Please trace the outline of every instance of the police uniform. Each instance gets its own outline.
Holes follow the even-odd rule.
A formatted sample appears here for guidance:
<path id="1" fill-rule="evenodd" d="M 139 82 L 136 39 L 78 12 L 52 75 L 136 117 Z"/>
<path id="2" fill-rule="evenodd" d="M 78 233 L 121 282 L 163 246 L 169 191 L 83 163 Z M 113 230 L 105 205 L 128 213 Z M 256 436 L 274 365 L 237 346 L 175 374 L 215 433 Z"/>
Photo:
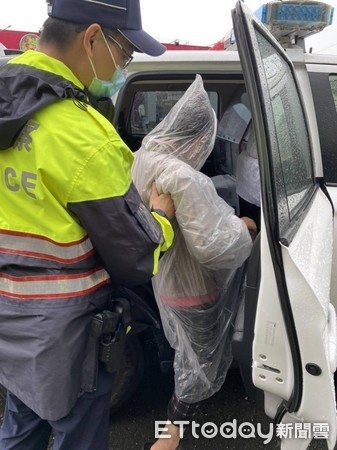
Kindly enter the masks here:
<path id="1" fill-rule="evenodd" d="M 55 449 L 105 449 L 108 421 L 109 398 L 114 377 L 100 367 L 90 346 L 89 332 L 93 315 L 107 308 L 115 286 L 146 283 L 156 271 L 160 253 L 169 247 L 173 238 L 173 230 L 167 219 L 145 207 L 132 183 L 130 171 L 134 156 L 120 138 L 111 123 L 90 105 L 84 86 L 64 63 L 41 52 L 27 51 L 2 68 L 0 72 L 0 167 L 1 189 L 0 220 L 0 382 L 9 392 L 4 421 L 0 436 L 0 448 L 41 449 L 52 427 L 56 434 Z M 75 7 L 80 0 L 67 1 L 54 1 L 58 14 L 62 14 L 62 6 Z M 102 440 L 96 440 L 98 420 L 102 420 Z M 97 8 L 96 3 L 83 8 Z M 115 1 L 106 0 L 110 7 Z M 77 443 L 71 440 L 77 435 Z"/>

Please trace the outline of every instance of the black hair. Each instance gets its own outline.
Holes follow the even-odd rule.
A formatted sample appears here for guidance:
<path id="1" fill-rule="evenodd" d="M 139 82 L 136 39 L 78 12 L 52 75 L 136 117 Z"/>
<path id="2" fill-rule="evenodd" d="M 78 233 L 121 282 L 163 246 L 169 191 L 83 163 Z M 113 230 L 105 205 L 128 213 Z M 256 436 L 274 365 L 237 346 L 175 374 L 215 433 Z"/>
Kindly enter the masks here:
<path id="1" fill-rule="evenodd" d="M 40 44 L 48 43 L 52 43 L 57 45 L 57 47 L 63 50 L 67 49 L 74 41 L 78 34 L 86 30 L 91 24 L 81 24 L 63 20 L 52 17 L 50 17 L 44 22 L 40 37 Z M 118 31 L 109 29 L 102 27 L 102 30 L 105 35 L 108 34 L 114 37 L 118 35 Z"/>
<path id="2" fill-rule="evenodd" d="M 50 17 L 44 22 L 40 36 L 40 40 L 41 44 L 48 43 L 52 43 L 57 44 L 58 48 L 64 49 L 68 48 L 72 42 L 76 39 L 77 35 L 86 29 L 90 25 L 85 25 L 66 21 Z"/>

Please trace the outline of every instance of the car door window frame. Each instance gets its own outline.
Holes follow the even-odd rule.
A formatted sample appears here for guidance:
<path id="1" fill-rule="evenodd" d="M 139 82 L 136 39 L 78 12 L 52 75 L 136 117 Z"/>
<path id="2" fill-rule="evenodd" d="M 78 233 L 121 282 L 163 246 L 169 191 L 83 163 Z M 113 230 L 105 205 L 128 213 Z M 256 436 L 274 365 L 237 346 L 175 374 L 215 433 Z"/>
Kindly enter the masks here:
<path id="1" fill-rule="evenodd" d="M 334 100 L 330 79 L 332 76 L 337 77 L 337 73 L 329 68 L 327 71 L 314 71 L 309 68 L 308 73 L 314 102 L 321 149 L 324 176 L 325 182 L 329 185 L 337 185 L 337 173 L 335 169 L 337 152 L 336 149 L 337 125 L 337 105 Z"/>
<path id="2" fill-rule="evenodd" d="M 260 171 L 263 218 L 277 287 L 291 352 L 294 371 L 294 388 L 291 396 L 288 400 L 285 408 L 281 403 L 276 422 L 280 419 L 286 409 L 290 412 L 298 409 L 301 403 L 303 388 L 302 384 L 303 380 L 301 357 L 294 319 L 291 306 L 283 264 L 281 241 L 283 245 L 288 246 L 305 217 L 318 186 L 313 179 L 312 187 L 304 199 L 301 209 L 289 224 L 288 234 L 281 233 L 279 224 L 278 211 L 278 200 L 273 177 L 273 161 L 272 148 L 275 148 L 275 136 L 269 128 L 270 120 L 269 115 L 273 117 L 270 104 L 265 102 L 265 90 L 268 85 L 256 35 L 257 31 L 288 64 L 297 90 L 304 115 L 309 142 L 309 149 L 312 147 L 302 100 L 301 92 L 298 86 L 293 65 L 277 42 L 265 27 L 255 18 L 247 7 L 242 2 L 238 1 L 232 15 L 238 49 L 248 94 L 249 95 L 257 143 Z"/>

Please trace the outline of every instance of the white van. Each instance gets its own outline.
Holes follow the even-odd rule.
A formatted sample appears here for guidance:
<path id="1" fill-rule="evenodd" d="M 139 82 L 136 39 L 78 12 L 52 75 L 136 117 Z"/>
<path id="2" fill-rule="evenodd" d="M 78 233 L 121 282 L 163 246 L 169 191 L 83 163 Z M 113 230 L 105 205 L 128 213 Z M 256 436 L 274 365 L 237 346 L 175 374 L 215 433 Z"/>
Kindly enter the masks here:
<path id="1" fill-rule="evenodd" d="M 132 150 L 138 150 L 145 134 L 159 122 L 182 95 L 198 73 L 202 75 L 206 89 L 219 121 L 218 133 L 214 150 L 202 170 L 213 179 L 220 195 L 240 214 L 237 169 L 238 154 L 246 143 L 247 132 L 254 126 L 260 179 L 261 227 L 248 262 L 244 303 L 240 304 L 233 337 L 232 349 L 248 394 L 254 396 L 274 422 L 292 426 L 293 435 L 302 439 L 290 439 L 286 433 L 280 444 L 284 450 L 306 449 L 315 433 L 326 438 L 329 450 L 335 447 L 337 426 L 333 375 L 336 369 L 337 245 L 336 217 L 337 195 L 337 56 L 315 55 L 304 51 L 303 38 L 328 24 L 332 15 L 332 8 L 322 2 L 285 0 L 272 2 L 264 6 L 262 20 L 272 20 L 268 26 L 282 43 L 282 47 L 263 24 L 239 1 L 233 11 L 233 24 L 238 51 L 171 51 L 158 58 L 137 54 L 129 67 L 130 74 L 126 84 L 115 99 L 115 126 Z M 111 400 L 112 410 L 117 409 L 133 393 L 142 372 L 142 350 L 137 335 L 149 327 L 157 344 L 162 370 L 169 370 L 173 357 L 163 338 L 159 316 L 150 286 L 142 286 L 131 292 L 122 293 L 132 303 L 133 323 L 128 337 L 124 363 L 116 376 L 116 389 Z M 2 56 L 0 64 L 4 63 L 12 56 Z M 0 397 L 5 393 L 0 385 Z"/>
<path id="2" fill-rule="evenodd" d="M 337 91 L 337 56 L 317 55 L 304 52 L 303 37 L 330 21 L 333 9 L 321 2 L 295 1 L 272 2 L 272 14 L 267 8 L 263 17 L 272 17 L 282 47 L 263 24 L 239 1 L 233 11 L 233 25 L 238 51 L 171 51 L 156 59 L 138 54 L 129 67 L 129 78 L 115 101 L 115 126 L 132 150 L 138 150 L 145 134 L 161 120 L 194 79 L 197 72 L 201 75 L 219 121 L 219 129 L 214 150 L 202 171 L 211 176 L 224 197 L 240 213 L 240 206 L 236 191 L 236 162 L 248 128 L 253 126 L 255 130 L 260 178 L 261 208 L 261 230 L 254 246 L 248 265 L 245 300 L 239 310 L 233 340 L 233 354 L 240 367 L 247 391 L 261 400 L 266 414 L 278 423 L 297 425 L 312 424 L 311 432 L 301 439 L 282 438 L 282 449 L 304 449 L 308 447 L 316 426 L 326 435 L 329 450 L 333 449 L 336 441 L 336 410 L 333 377 L 337 361 L 336 338 L 337 271 L 337 238 L 334 220 L 337 207 Z M 288 7 L 285 22 L 278 7 Z M 248 107 L 249 114 L 242 114 L 243 106 Z M 290 17 L 296 6 L 295 18 Z M 302 21 L 300 13 L 306 14 Z"/>

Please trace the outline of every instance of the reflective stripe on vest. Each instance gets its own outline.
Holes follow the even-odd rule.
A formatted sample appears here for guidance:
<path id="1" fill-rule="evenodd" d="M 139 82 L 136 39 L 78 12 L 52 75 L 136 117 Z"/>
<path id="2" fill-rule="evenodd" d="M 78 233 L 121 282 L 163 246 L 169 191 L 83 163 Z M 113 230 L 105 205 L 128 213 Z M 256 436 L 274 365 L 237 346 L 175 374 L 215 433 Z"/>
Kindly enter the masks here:
<path id="1" fill-rule="evenodd" d="M 4 254 L 10 257 L 9 267 L 16 267 L 16 272 L 12 269 L 0 272 L 0 295 L 23 300 L 36 299 L 51 299 L 77 297 L 81 297 L 111 282 L 110 276 L 103 267 L 95 263 L 95 259 L 89 258 L 95 253 L 90 240 L 88 236 L 78 241 L 65 244 L 56 242 L 44 237 L 23 233 L 0 230 L 0 255 Z M 22 275 L 15 273 L 23 271 Z M 49 268 L 51 273 L 47 273 Z M 34 263 L 32 268 L 32 259 Z"/>
<path id="2" fill-rule="evenodd" d="M 3 230 L 0 230 L 0 252 L 21 255 L 55 261 L 66 264 L 72 264 L 85 259 L 95 252 L 90 240 L 87 236 L 76 242 L 67 243 L 65 244 L 56 242 L 48 238 L 43 237 L 26 233 L 21 233 Z"/>
<path id="3" fill-rule="evenodd" d="M 62 275 L 30 276 L 14 277 L 0 272 L 0 295 L 24 300 L 39 299 L 67 298 L 77 296 L 82 296 L 89 293 L 110 282 L 109 276 L 105 270 L 101 268 L 89 272 L 71 275 Z"/>

